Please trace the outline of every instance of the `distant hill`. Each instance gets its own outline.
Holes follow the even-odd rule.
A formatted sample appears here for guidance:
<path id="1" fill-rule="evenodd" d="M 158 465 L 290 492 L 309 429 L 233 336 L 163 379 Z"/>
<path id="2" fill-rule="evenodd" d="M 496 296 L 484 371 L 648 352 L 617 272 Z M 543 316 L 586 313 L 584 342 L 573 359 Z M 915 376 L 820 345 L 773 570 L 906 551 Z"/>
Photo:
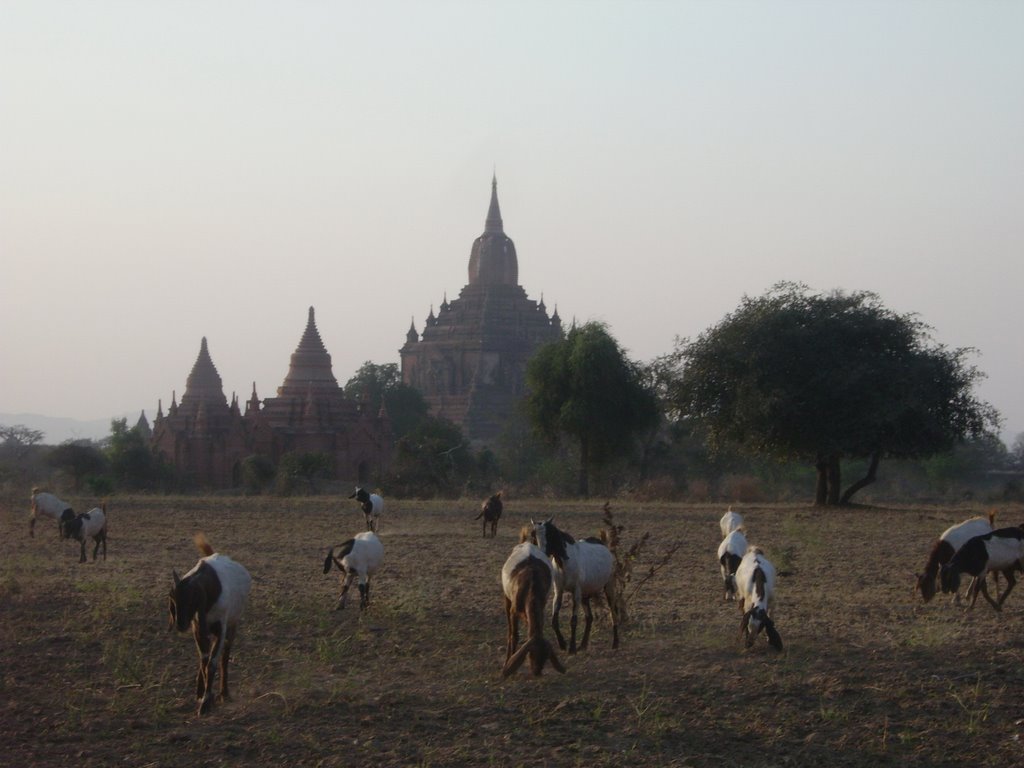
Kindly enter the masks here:
<path id="1" fill-rule="evenodd" d="M 69 440 L 87 439 L 98 440 L 109 437 L 111 421 L 116 418 L 127 418 L 129 426 L 134 426 L 142 409 L 131 414 L 123 414 L 95 420 L 81 420 L 63 417 L 54 417 L 35 414 L 25 414 L 0 413 L 0 424 L 9 426 L 22 425 L 44 433 L 43 443 L 49 445 L 57 445 Z"/>

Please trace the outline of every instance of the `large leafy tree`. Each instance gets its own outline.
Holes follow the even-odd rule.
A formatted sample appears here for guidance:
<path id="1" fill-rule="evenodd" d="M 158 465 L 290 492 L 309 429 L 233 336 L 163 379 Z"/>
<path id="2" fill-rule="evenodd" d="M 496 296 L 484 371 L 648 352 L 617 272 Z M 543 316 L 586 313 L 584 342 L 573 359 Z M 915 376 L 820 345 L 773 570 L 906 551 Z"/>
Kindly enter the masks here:
<path id="1" fill-rule="evenodd" d="M 446 419 L 427 417 L 397 442 L 388 485 L 402 494 L 425 497 L 442 496 L 458 496 L 463 489 L 467 480 L 474 472 L 474 460 L 468 442 L 457 425 Z"/>
<path id="2" fill-rule="evenodd" d="M 683 373 L 673 386 L 672 400 L 680 412 L 701 426 L 713 447 L 732 442 L 754 454 L 814 462 L 818 478 L 815 500 L 818 505 L 846 504 L 857 491 L 874 481 L 881 457 L 922 457 L 945 451 L 966 437 L 981 435 L 999 423 L 995 409 L 974 397 L 973 386 L 983 375 L 967 362 L 970 349 L 948 349 L 931 341 L 930 328 L 913 315 L 900 315 L 883 306 L 878 296 L 870 292 L 813 294 L 804 285 L 781 282 L 760 298 L 745 297 L 737 309 L 693 341 L 676 343 Z M 866 474 L 842 492 L 840 466 L 843 459 L 867 460 Z"/>
<path id="3" fill-rule="evenodd" d="M 550 442 L 555 443 L 567 438 L 576 441 L 580 458 L 578 492 L 584 496 L 589 495 L 589 473 L 612 459 L 627 456 L 635 449 L 638 439 L 657 422 L 658 412 L 654 394 L 644 384 L 638 366 L 629 360 L 603 323 L 590 322 L 571 329 L 564 339 L 543 346 L 530 360 L 527 367 L 527 410 L 534 428 Z"/>
<path id="4" fill-rule="evenodd" d="M 418 390 L 403 383 L 397 363 L 376 364 L 367 360 L 348 381 L 344 388 L 345 395 L 360 402 L 373 413 L 377 413 L 383 404 L 391 422 L 393 436 L 398 440 L 421 424 L 428 414 L 429 407 L 422 395 Z"/>
<path id="5" fill-rule="evenodd" d="M 42 442 L 45 436 L 44 432 L 27 427 L 20 425 L 0 425 L 0 445 L 5 453 L 17 459 L 23 459 L 35 445 Z"/>
<path id="6" fill-rule="evenodd" d="M 102 475 L 106 469 L 107 460 L 102 451 L 89 441 L 69 441 L 53 448 L 45 459 L 51 467 L 66 471 L 72 478 L 74 491 L 78 491 L 86 478 L 91 475 L 96 476 Z"/>

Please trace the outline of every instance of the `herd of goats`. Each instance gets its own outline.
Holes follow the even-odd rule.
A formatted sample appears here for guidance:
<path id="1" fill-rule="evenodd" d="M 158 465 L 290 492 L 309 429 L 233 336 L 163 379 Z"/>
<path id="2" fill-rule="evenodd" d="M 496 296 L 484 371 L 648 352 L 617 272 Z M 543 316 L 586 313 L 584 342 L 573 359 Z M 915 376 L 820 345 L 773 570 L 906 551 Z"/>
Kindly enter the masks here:
<path id="1" fill-rule="evenodd" d="M 552 644 L 544 637 L 544 608 L 551 597 L 552 627 L 560 649 L 572 654 L 587 647 L 592 623 L 591 599 L 603 594 L 612 617 L 612 648 L 619 647 L 619 602 L 617 598 L 616 559 L 605 538 L 575 539 L 548 519 L 524 527 L 501 572 L 508 631 L 503 676 L 512 676 L 528 658 L 533 675 L 540 675 L 548 661 L 558 672 L 566 672 Z M 217 699 L 229 699 L 228 668 L 232 645 L 253 581 L 245 567 L 214 549 L 201 532 L 193 539 L 201 556 L 196 565 L 181 578 L 175 570 L 168 600 L 170 625 L 183 632 L 191 627 L 200 657 L 195 689 L 199 715 L 208 713 L 214 701 L 213 684 L 219 667 L 220 678 Z M 1016 583 L 1015 572 L 1024 570 L 1024 527 L 994 528 L 994 512 L 985 517 L 974 517 L 945 530 L 931 548 L 924 572 L 917 577 L 917 589 L 927 602 L 940 590 L 952 594 L 958 603 L 962 573 L 973 577 L 966 593 L 972 609 L 980 592 L 997 612 Z M 720 519 L 722 537 L 718 557 L 727 601 L 736 600 L 742 613 L 741 634 L 748 648 L 763 629 L 771 648 L 781 651 L 784 645 L 772 617 L 777 571 L 759 547 L 748 545 L 742 516 L 730 509 Z M 376 532 L 384 505 L 382 496 L 357 487 L 352 495 L 365 515 L 366 530 L 329 550 L 323 566 L 325 575 L 335 566 L 341 572 L 342 590 L 335 608 L 344 609 L 350 585 L 358 583 L 361 610 L 368 607 L 370 579 L 383 563 L 383 546 Z M 79 514 L 53 494 L 34 488 L 31 497 L 30 536 L 39 515 L 57 520 L 61 537 L 80 542 L 80 562 L 86 562 L 86 542 L 92 539 L 94 562 L 101 547 L 106 560 L 107 513 L 104 505 Z M 494 537 L 503 506 L 501 492 L 486 499 L 476 520 L 483 520 L 483 535 Z M 560 629 L 559 614 L 565 592 L 573 596 L 569 642 Z M 582 604 L 585 614 L 585 628 L 577 647 L 577 611 Z M 985 582 L 992 572 L 998 599 L 992 599 Z M 527 640 L 519 645 L 519 622 L 525 622 Z M 998 577 L 1001 573 L 1006 581 L 1006 589 L 999 595 Z"/>

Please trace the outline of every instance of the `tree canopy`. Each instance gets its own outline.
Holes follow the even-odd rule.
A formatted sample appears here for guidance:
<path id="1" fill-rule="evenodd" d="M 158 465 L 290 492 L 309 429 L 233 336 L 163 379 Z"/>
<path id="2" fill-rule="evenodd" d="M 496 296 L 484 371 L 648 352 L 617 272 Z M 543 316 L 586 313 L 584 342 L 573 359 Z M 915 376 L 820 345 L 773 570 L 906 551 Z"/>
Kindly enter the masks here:
<path id="1" fill-rule="evenodd" d="M 577 441 L 580 455 L 579 494 L 589 496 L 589 472 L 616 457 L 627 455 L 635 448 L 637 436 L 649 428 L 658 418 L 656 401 L 650 390 L 644 386 L 638 367 L 628 359 L 604 324 L 591 322 L 570 330 L 564 339 L 543 346 L 530 360 L 527 367 L 527 410 L 534 428 L 549 442 L 557 442 L 567 437 Z"/>
<path id="2" fill-rule="evenodd" d="M 877 295 L 869 292 L 813 294 L 804 285 L 781 282 L 760 298 L 745 297 L 737 309 L 693 341 L 676 343 L 681 374 L 671 387 L 671 399 L 679 413 L 700 425 L 712 446 L 733 443 L 754 454 L 813 461 L 818 473 L 816 504 L 846 504 L 855 492 L 874 480 L 879 460 L 884 456 L 914 458 L 945 451 L 968 436 L 978 436 L 997 425 L 999 418 L 992 407 L 976 398 L 972 389 L 983 374 L 967 362 L 972 349 L 949 349 L 930 340 L 930 328 L 913 315 L 900 315 L 885 307 Z M 866 476 L 841 493 L 840 459 L 869 459 Z"/>
<path id="3" fill-rule="evenodd" d="M 348 381 L 344 388 L 346 396 L 360 402 L 373 413 L 377 413 L 383 404 L 391 422 L 393 436 L 397 440 L 415 429 L 428 416 L 429 406 L 419 391 L 403 383 L 398 365 L 394 363 L 377 364 L 367 360 Z"/>

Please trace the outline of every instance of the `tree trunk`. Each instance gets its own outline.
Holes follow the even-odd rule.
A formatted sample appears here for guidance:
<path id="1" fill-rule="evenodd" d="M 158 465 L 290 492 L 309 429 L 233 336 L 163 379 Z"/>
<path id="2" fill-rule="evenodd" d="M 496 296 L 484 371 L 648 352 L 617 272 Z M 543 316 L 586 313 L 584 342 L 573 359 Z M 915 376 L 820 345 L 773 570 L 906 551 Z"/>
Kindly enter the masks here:
<path id="1" fill-rule="evenodd" d="M 589 463 L 589 447 L 588 442 L 585 438 L 581 438 L 580 443 L 580 461 L 578 487 L 579 495 L 583 498 L 589 498 L 589 477 L 588 473 Z"/>
<path id="2" fill-rule="evenodd" d="M 827 502 L 828 476 L 827 474 L 828 464 L 824 457 L 819 455 L 815 465 L 817 472 L 817 479 L 815 495 L 815 506 L 825 506 Z"/>
<path id="3" fill-rule="evenodd" d="M 840 482 L 841 478 L 839 454 L 820 454 L 815 465 L 817 472 L 817 479 L 815 497 L 815 506 L 838 506 L 840 498 Z"/>
<path id="4" fill-rule="evenodd" d="M 877 471 L 880 460 L 880 452 L 875 452 L 872 456 L 866 475 L 861 479 L 852 484 L 843 494 L 839 503 L 843 506 L 848 505 L 853 495 L 860 490 L 876 481 Z"/>
<path id="5" fill-rule="evenodd" d="M 841 474 L 840 469 L 840 460 L 838 454 L 833 454 L 828 457 L 828 491 L 827 506 L 836 506 L 839 504 L 840 494 Z"/>

